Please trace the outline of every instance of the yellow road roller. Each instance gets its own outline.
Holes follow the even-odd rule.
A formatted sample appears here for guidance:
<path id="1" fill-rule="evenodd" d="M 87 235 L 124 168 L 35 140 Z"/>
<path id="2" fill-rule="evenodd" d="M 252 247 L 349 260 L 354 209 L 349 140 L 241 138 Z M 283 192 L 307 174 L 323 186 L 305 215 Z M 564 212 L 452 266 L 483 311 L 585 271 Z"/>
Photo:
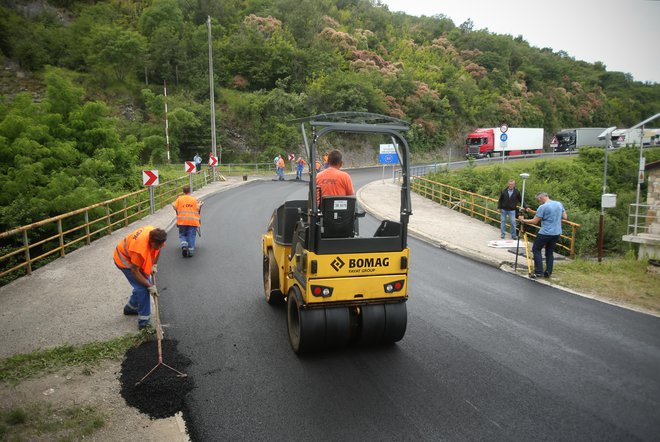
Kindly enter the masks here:
<path id="1" fill-rule="evenodd" d="M 288 337 L 293 351 L 297 354 L 356 343 L 365 345 L 398 342 L 405 335 L 407 324 L 409 250 L 407 246 L 407 225 L 411 214 L 409 180 L 409 146 L 403 134 L 410 126 L 404 121 L 384 115 L 358 112 L 338 112 L 294 120 L 300 124 L 309 165 L 315 165 L 318 140 L 331 133 L 348 134 L 368 134 L 371 140 L 385 140 L 386 150 L 392 152 L 387 159 L 397 161 L 401 168 L 401 195 L 399 220 L 383 220 L 372 236 L 360 235 L 359 220 L 364 214 L 357 209 L 355 196 L 318 196 L 315 167 L 310 167 L 308 199 L 286 201 L 274 211 L 262 240 L 264 293 L 266 301 L 271 305 L 286 304 Z M 308 131 L 311 135 L 311 146 L 308 142 Z"/>

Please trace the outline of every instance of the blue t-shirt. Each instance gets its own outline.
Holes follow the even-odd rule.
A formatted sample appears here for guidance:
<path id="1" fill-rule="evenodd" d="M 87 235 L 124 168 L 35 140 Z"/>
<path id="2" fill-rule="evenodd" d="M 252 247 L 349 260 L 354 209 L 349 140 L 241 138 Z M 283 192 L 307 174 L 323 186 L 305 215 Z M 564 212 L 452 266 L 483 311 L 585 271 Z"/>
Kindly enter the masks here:
<path id="1" fill-rule="evenodd" d="M 545 235 L 560 235 L 562 232 L 562 225 L 561 227 L 562 216 L 564 209 L 563 205 L 557 201 L 550 200 L 540 206 L 539 207 L 535 216 L 541 218 L 541 228 L 538 233 Z"/>

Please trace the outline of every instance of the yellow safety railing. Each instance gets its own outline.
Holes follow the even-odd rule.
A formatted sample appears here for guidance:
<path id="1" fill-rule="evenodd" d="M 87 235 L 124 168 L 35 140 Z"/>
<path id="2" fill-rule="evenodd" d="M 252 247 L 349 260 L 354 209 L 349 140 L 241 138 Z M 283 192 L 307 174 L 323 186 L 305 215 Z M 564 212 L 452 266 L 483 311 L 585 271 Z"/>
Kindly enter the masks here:
<path id="1" fill-rule="evenodd" d="M 151 210 L 148 187 L 140 190 L 70 212 L 0 233 L 0 280 L 3 284 L 14 278 L 19 270 L 23 270 L 29 276 L 35 268 L 60 257 L 65 257 L 67 252 L 89 244 L 93 241 L 150 214 Z M 199 173 L 180 177 L 154 186 L 155 211 L 173 202 L 181 192 L 182 187 L 192 179 L 194 189 L 200 189 L 212 179 L 210 170 L 203 170 Z"/>
<path id="2" fill-rule="evenodd" d="M 481 220 L 489 224 L 500 225 L 500 214 L 497 208 L 498 200 L 493 198 L 454 187 L 422 177 L 412 177 L 411 190 L 422 196 L 449 208 L 456 210 L 473 218 Z M 557 246 L 572 258 L 575 254 L 575 241 L 579 224 L 566 220 L 562 220 L 563 232 Z M 531 228 L 528 234 L 535 237 L 539 227 L 534 225 L 527 225 Z M 530 214 L 535 214 L 535 210 L 530 210 Z"/>

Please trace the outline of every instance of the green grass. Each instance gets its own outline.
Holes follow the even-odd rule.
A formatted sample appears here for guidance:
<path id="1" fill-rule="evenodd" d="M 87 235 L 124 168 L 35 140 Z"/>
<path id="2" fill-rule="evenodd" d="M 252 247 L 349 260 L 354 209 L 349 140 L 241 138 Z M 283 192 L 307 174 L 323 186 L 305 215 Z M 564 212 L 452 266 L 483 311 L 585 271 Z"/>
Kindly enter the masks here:
<path id="1" fill-rule="evenodd" d="M 87 406 L 83 407 L 77 405 L 61 408 L 57 408 L 49 403 L 34 403 L 24 408 L 15 408 L 7 410 L 0 409 L 0 440 L 19 441 L 39 439 L 40 440 L 77 441 L 90 435 L 105 425 L 104 418 L 96 408 Z"/>
<path id="2" fill-rule="evenodd" d="M 567 263 L 558 263 L 552 277 L 553 282 L 565 287 L 570 288 L 582 293 L 596 295 L 614 302 L 634 305 L 660 314 L 660 274 L 647 272 L 648 264 L 646 260 L 639 261 L 632 257 L 624 258 L 609 258 L 600 263 L 596 261 L 590 261 L 578 259 Z"/>
<path id="3" fill-rule="evenodd" d="M 131 347 L 137 345 L 147 339 L 146 332 L 134 335 L 128 335 L 105 342 L 96 342 L 77 347 L 66 345 L 47 350 L 38 350 L 32 353 L 15 355 L 0 361 L 0 382 L 15 383 L 48 372 L 52 372 L 64 367 L 75 366 L 82 366 L 88 369 L 104 360 L 120 358 Z"/>

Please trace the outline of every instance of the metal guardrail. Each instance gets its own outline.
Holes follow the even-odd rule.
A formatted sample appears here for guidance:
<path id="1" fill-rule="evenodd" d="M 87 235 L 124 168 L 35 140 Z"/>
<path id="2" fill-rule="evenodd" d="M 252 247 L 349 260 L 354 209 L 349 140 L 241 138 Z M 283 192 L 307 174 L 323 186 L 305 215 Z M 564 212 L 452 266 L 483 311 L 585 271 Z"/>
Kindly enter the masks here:
<path id="1" fill-rule="evenodd" d="M 150 207 L 149 189 L 147 188 L 60 215 L 4 232 L 0 233 L 0 276 L 7 283 L 7 276 L 23 270 L 25 274 L 30 275 L 38 261 L 37 267 L 60 257 L 65 257 L 68 250 L 76 249 L 110 233 L 114 230 L 127 226 L 133 221 L 142 218 L 174 201 L 181 192 L 182 187 L 192 181 L 193 188 L 198 189 L 208 184 L 212 179 L 211 170 L 204 169 L 199 173 L 183 176 L 154 186 L 154 207 Z"/>
<path id="2" fill-rule="evenodd" d="M 411 184 L 411 190 L 433 201 L 476 219 L 480 219 L 486 223 L 500 226 L 500 214 L 497 208 L 498 200 L 441 183 L 419 176 L 413 176 Z M 575 254 L 575 240 L 579 224 L 562 219 L 562 226 L 564 231 L 570 229 L 570 234 L 563 233 L 557 246 L 562 249 L 573 258 Z M 534 238 L 539 227 L 534 225 L 528 225 L 532 230 L 529 234 Z M 536 211 L 530 209 L 530 213 L 535 215 Z"/>
<path id="3" fill-rule="evenodd" d="M 638 204 L 632 203 L 629 207 L 627 230 L 627 235 L 651 234 L 651 225 L 656 224 L 660 229 L 660 204 L 655 204 L 651 205 L 647 204 Z"/>

